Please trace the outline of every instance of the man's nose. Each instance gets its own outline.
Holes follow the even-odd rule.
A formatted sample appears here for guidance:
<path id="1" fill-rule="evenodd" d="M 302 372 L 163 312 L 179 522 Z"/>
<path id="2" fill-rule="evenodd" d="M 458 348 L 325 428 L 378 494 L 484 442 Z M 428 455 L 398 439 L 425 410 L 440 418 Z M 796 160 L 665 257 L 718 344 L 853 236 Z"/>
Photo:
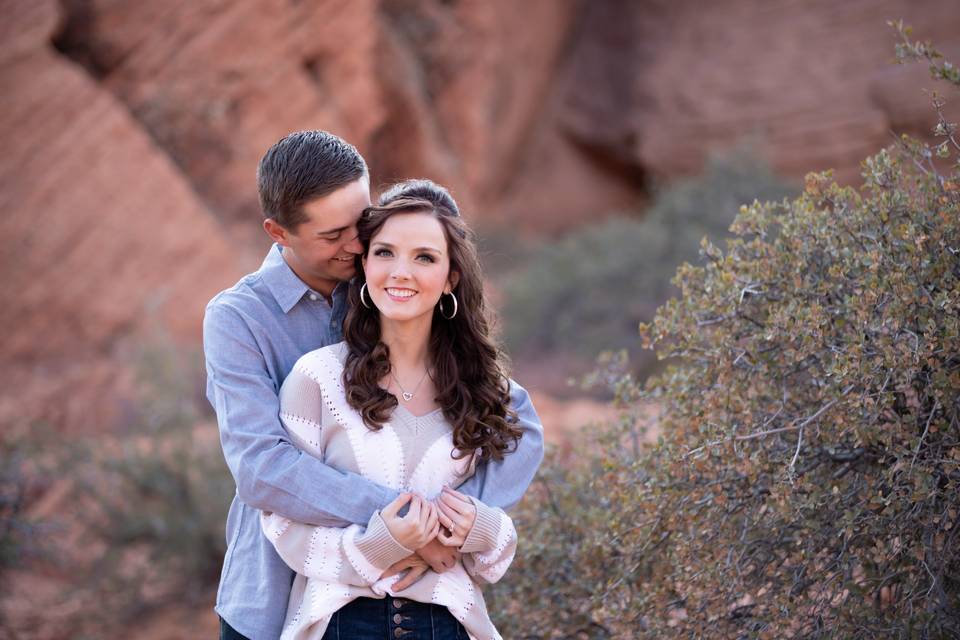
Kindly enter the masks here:
<path id="1" fill-rule="evenodd" d="M 363 248 L 358 238 L 357 232 L 354 229 L 353 234 L 353 238 L 349 242 L 344 245 L 343 249 L 348 252 L 357 255 L 363 253 Z"/>

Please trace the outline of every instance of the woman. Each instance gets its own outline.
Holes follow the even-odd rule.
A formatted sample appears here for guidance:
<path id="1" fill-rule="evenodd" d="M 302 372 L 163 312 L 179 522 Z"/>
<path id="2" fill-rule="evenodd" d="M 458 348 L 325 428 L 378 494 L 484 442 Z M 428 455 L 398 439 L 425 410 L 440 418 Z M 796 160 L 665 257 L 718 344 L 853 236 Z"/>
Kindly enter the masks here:
<path id="1" fill-rule="evenodd" d="M 500 356 L 490 338 L 476 248 L 449 192 L 427 180 L 412 180 L 395 185 L 381 196 L 378 206 L 367 209 L 358 224 L 358 236 L 364 250 L 349 296 L 352 304 L 344 328 L 345 342 L 309 353 L 299 360 L 280 391 L 282 421 L 298 447 L 342 471 L 356 472 L 402 492 L 396 500 L 372 517 L 366 527 L 355 525 L 340 529 L 309 526 L 267 512 L 262 515 L 262 528 L 286 563 L 296 571 L 282 638 L 434 638 L 501 638 L 489 619 L 478 583 L 498 581 L 512 560 L 517 536 L 510 517 L 452 489 L 473 474 L 478 458 L 502 459 L 521 437 L 508 409 L 509 391 Z M 461 551 L 461 562 L 442 574 L 429 572 L 394 599 L 392 588 L 399 576 L 385 576 L 386 569 L 435 538 Z"/>

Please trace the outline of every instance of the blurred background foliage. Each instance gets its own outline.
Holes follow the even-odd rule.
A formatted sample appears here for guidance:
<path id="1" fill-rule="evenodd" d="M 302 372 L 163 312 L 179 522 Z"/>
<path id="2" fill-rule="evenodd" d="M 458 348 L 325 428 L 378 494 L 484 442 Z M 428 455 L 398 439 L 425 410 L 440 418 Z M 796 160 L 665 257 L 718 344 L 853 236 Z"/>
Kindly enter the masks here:
<path id="1" fill-rule="evenodd" d="M 574 362 L 570 373 L 582 372 L 601 351 L 628 348 L 636 369 L 643 373 L 656 362 L 650 352 L 643 352 L 637 338 L 638 323 L 651 320 L 656 308 L 677 291 L 669 282 L 679 264 L 697 259 L 700 242 L 705 237 L 717 243 L 725 237 L 738 209 L 745 202 L 781 199 L 796 191 L 744 146 L 728 153 L 711 157 L 702 174 L 655 189 L 651 204 L 645 211 L 602 217 L 554 241 L 542 244 L 524 259 L 514 262 L 516 269 L 497 275 L 504 284 L 502 311 L 505 343 L 517 360 L 535 360 L 546 354 L 553 358 L 565 355 Z"/>
<path id="2" fill-rule="evenodd" d="M 638 451 L 629 445 L 642 425 L 627 413 L 620 423 L 599 430 L 599 448 L 584 447 L 560 463 L 549 458 L 532 495 L 517 515 L 523 546 L 507 580 L 493 589 L 500 624 L 520 637 L 541 638 L 960 638 L 960 194 L 960 141 L 956 124 L 943 119 L 944 97 L 932 95 L 940 140 L 930 145 L 906 137 L 863 162 L 863 189 L 837 187 L 829 173 L 809 174 L 803 193 L 794 199 L 741 207 L 725 249 L 705 241 L 700 265 L 681 265 L 674 282 L 681 288 L 641 330 L 645 341 L 673 363 L 643 386 L 627 372 L 609 378 L 624 411 L 647 398 L 660 404 L 659 439 Z M 934 76 L 960 88 L 957 69 L 898 23 L 900 61 L 923 60 Z"/>

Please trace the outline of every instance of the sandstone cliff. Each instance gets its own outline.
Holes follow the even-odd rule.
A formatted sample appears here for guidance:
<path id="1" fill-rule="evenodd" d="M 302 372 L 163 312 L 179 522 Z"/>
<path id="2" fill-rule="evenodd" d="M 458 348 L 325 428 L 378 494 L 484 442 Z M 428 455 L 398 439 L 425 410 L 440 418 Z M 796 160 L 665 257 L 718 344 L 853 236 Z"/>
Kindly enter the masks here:
<path id="1" fill-rule="evenodd" d="M 0 78 L 6 96 L 0 114 L 0 138 L 5 142 L 0 168 L 0 232 L 3 236 L 0 324 L 0 367 L 3 377 L 0 425 L 26 427 L 37 421 L 82 431 L 114 425 L 124 411 L 124 392 L 131 384 L 130 359 L 147 332 L 161 331 L 180 342 L 196 343 L 204 301 L 239 272 L 239 265 L 217 224 L 179 169 L 112 93 L 93 80 L 84 70 L 55 52 L 49 43 L 63 17 L 56 2 L 4 2 Z"/>
<path id="2" fill-rule="evenodd" d="M 148 327 L 196 344 L 204 300 L 256 264 L 263 247 L 253 179 L 257 159 L 266 147 L 293 128 L 327 128 L 355 142 L 370 160 L 375 184 L 423 174 L 450 185 L 467 209 L 490 223 L 538 231 L 571 228 L 607 211 L 634 207 L 644 199 L 650 180 L 697 172 L 706 154 L 748 138 L 782 172 L 798 178 L 808 170 L 835 167 L 841 180 L 856 182 L 859 160 L 889 141 L 891 129 L 924 132 L 933 120 L 918 90 L 930 84 L 921 68 L 890 68 L 893 37 L 884 21 L 901 17 L 947 52 L 960 51 L 960 5 L 954 0 L 808 0 L 647 1 L 509 0 L 170 0 L 159 2 L 96 0 L 0 0 L 0 82 L 4 88 L 0 128 L 6 151 L 0 159 L 0 200 L 4 237 L 0 359 L 5 385 L 0 420 L 39 418 L 79 428 L 115 422 L 123 410 L 125 363 Z"/>

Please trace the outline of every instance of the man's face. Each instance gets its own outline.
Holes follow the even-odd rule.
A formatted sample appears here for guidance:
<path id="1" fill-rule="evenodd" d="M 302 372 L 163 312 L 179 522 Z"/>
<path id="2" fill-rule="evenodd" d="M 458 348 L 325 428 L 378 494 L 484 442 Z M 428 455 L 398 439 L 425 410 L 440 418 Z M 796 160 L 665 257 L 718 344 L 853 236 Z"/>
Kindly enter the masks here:
<path id="1" fill-rule="evenodd" d="M 305 205 L 303 209 L 308 219 L 291 231 L 280 227 L 275 221 L 267 220 L 264 225 L 268 234 L 283 247 L 283 255 L 287 263 L 300 279 L 312 288 L 328 297 L 339 282 L 348 280 L 355 275 L 355 256 L 363 252 L 357 237 L 356 225 L 364 209 L 370 205 L 368 177 L 363 177 Z"/>

